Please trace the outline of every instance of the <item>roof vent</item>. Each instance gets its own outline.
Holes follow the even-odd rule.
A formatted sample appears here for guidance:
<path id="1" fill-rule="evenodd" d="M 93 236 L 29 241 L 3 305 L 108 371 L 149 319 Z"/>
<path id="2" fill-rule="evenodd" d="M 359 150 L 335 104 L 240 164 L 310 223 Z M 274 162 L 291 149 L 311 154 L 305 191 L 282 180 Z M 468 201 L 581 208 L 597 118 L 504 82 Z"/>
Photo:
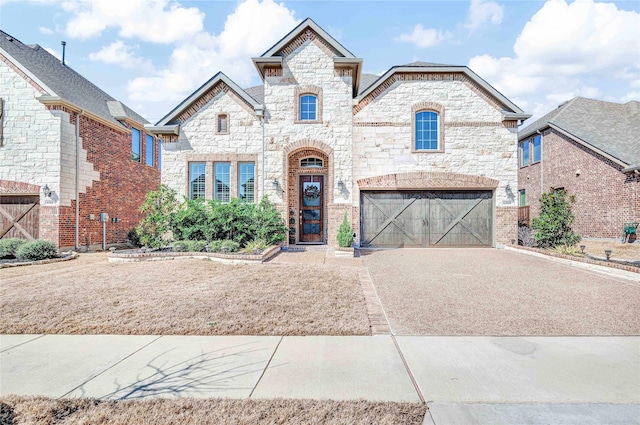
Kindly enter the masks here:
<path id="1" fill-rule="evenodd" d="M 65 65 L 65 59 L 66 45 L 66 41 L 61 41 L 62 49 L 62 60 L 61 62 L 64 67 Z"/>
<path id="2" fill-rule="evenodd" d="M 13 42 L 14 40 L 14 38 L 10 36 L 7 36 L 6 38 L 9 42 Z"/>
<path id="3" fill-rule="evenodd" d="M 569 101 L 568 99 L 567 101 L 565 101 L 559 105 L 558 106 L 557 108 L 559 109 L 560 108 L 567 104 Z"/>

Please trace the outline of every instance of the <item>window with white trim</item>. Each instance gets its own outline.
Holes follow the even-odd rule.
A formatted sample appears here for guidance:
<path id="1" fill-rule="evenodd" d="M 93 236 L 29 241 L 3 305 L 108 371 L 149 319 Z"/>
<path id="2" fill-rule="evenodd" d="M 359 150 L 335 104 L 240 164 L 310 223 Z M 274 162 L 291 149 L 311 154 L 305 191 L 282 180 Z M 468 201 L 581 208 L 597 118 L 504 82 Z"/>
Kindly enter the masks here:
<path id="1" fill-rule="evenodd" d="M 415 130 L 415 144 L 414 148 L 416 151 L 429 150 L 439 150 L 439 115 L 436 111 L 419 111 L 415 113 L 414 132 Z"/>
<path id="2" fill-rule="evenodd" d="M 193 162 L 189 164 L 189 199 L 205 199 L 206 174 L 206 164 L 202 162 Z"/>
<path id="3" fill-rule="evenodd" d="M 214 164 L 214 199 L 218 200 L 222 202 L 226 203 L 230 202 L 230 162 L 219 162 Z"/>

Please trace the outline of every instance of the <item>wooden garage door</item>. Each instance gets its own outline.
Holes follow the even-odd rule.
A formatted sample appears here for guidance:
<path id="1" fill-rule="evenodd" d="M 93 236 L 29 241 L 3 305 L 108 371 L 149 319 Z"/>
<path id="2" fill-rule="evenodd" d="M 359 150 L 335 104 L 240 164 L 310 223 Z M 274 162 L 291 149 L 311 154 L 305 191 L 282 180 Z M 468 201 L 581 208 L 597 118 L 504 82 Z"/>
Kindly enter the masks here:
<path id="1" fill-rule="evenodd" d="M 413 191 L 372 192 L 361 192 L 361 247 L 417 247 L 450 246 L 491 246 L 493 231 L 492 218 L 493 214 L 492 193 L 488 191 L 457 192 Z"/>
<path id="2" fill-rule="evenodd" d="M 39 220 L 39 195 L 0 195 L 0 239 L 7 238 L 17 238 L 33 240 L 38 238 Z"/>

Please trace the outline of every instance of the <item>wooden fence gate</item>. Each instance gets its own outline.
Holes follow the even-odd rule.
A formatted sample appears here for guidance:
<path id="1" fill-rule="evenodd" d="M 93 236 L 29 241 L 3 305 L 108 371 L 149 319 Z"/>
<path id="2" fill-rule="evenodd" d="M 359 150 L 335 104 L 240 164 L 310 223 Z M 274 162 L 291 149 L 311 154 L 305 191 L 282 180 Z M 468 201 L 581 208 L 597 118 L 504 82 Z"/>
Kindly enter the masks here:
<path id="1" fill-rule="evenodd" d="M 18 238 L 30 240 L 34 240 L 38 238 L 39 230 L 39 195 L 10 195 L 0 195 L 0 239 L 7 238 Z"/>
<path id="2" fill-rule="evenodd" d="M 399 191 L 387 192 L 361 192 L 361 247 L 422 247 L 445 246 L 491 246 L 493 242 L 493 210 L 492 191 L 458 192 L 412 191 Z"/>

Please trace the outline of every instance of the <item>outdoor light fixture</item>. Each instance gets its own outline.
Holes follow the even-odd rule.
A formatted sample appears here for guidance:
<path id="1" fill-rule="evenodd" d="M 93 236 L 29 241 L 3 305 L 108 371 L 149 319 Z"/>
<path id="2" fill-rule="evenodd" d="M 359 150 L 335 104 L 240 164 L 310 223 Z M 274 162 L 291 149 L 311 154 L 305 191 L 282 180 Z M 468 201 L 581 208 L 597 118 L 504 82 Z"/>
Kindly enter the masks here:
<path id="1" fill-rule="evenodd" d="M 51 194 L 52 192 L 48 186 L 48 185 L 44 184 L 46 185 L 42 188 L 44 196 L 47 197 L 51 197 Z"/>
<path id="2" fill-rule="evenodd" d="M 587 247 L 584 245 L 580 245 L 581 253 L 584 254 L 584 249 Z"/>
<path id="3" fill-rule="evenodd" d="M 605 250 L 604 250 L 606 257 L 607 261 L 610 261 L 610 258 L 612 251 L 613 250 L 607 249 Z"/>
<path id="4" fill-rule="evenodd" d="M 277 179 L 274 179 L 272 183 L 272 188 L 275 190 L 277 190 L 279 185 Z"/>
<path id="5" fill-rule="evenodd" d="M 342 191 L 344 188 L 344 182 L 341 180 L 339 180 L 337 184 L 339 190 Z"/>

